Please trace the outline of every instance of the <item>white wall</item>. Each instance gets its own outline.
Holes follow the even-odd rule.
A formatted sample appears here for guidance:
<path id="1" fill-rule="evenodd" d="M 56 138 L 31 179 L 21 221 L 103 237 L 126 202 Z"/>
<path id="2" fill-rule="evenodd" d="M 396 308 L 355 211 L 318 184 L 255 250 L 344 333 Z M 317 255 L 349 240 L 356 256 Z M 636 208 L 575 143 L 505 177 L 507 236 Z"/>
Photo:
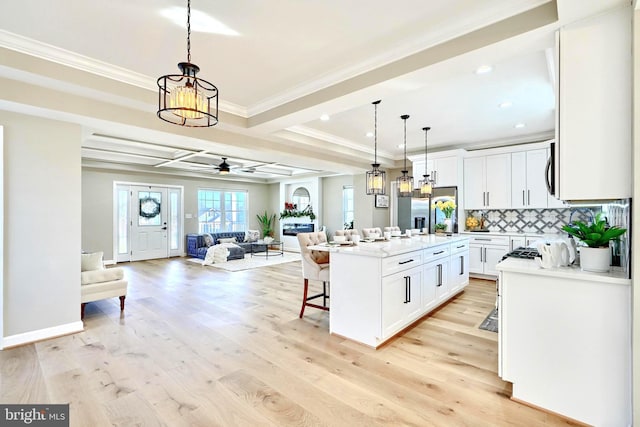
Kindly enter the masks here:
<path id="1" fill-rule="evenodd" d="M 328 237 L 332 237 L 336 230 L 342 230 L 344 226 L 343 217 L 343 187 L 353 185 L 353 175 L 339 175 L 341 176 L 327 177 L 323 178 L 323 187 L 322 201 L 324 215 L 319 225 L 326 225 Z M 354 198 L 357 197 L 354 189 Z"/>
<path id="2" fill-rule="evenodd" d="M 107 260 L 113 260 L 113 181 L 128 182 L 136 182 L 159 185 L 178 185 L 184 187 L 184 214 L 192 214 L 192 219 L 184 219 L 184 234 L 198 233 L 197 196 L 197 189 L 202 188 L 229 190 L 248 190 L 249 210 L 248 215 L 249 229 L 260 229 L 256 216 L 266 209 L 270 213 L 278 213 L 273 210 L 274 202 L 277 198 L 277 191 L 274 196 L 274 185 L 211 179 L 202 179 L 137 173 L 117 172 L 96 169 L 82 168 L 82 248 L 86 251 L 103 251 Z"/>
<path id="3" fill-rule="evenodd" d="M 0 125 L 4 125 L 4 259 L 4 273 L 2 314 L 4 322 L 3 345 L 8 346 L 82 329 L 80 318 L 81 186 L 81 130 L 79 126 L 25 115 L 0 111 Z"/>

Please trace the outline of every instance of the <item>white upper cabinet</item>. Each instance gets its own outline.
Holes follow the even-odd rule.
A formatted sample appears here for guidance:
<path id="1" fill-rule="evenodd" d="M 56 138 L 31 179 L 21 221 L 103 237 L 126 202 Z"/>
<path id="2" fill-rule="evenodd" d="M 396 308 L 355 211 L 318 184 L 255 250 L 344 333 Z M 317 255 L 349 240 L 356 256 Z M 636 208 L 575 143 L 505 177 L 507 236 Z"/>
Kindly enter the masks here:
<path id="1" fill-rule="evenodd" d="M 547 190 L 545 180 L 545 169 L 548 157 L 548 149 L 538 149 L 527 151 L 515 152 L 511 154 L 511 199 L 513 208 L 545 208 L 548 206 L 547 199 Z"/>
<path id="2" fill-rule="evenodd" d="M 629 198 L 632 194 L 631 152 L 632 106 L 632 13 L 631 6 L 627 5 L 562 27 L 557 34 L 558 74 L 556 141 L 556 182 L 561 200 L 592 200 Z"/>
<path id="3" fill-rule="evenodd" d="M 484 156 L 464 158 L 464 202 L 465 209 L 503 209 L 510 208 L 511 200 L 511 153 Z"/>
<path id="4" fill-rule="evenodd" d="M 425 161 L 424 154 L 409 156 L 408 157 L 412 162 L 412 172 L 414 179 L 414 187 L 419 189 L 419 181 L 423 179 L 425 172 L 435 181 L 435 186 L 443 187 L 448 186 L 462 186 L 462 166 L 463 150 L 452 150 L 444 152 L 438 152 L 433 154 L 429 154 L 427 160 L 425 168 Z"/>
<path id="5" fill-rule="evenodd" d="M 434 180 L 436 186 L 455 186 L 459 184 L 458 179 L 458 158 L 454 156 L 446 157 L 433 159 L 432 169 L 427 169 Z M 428 167 L 431 161 L 427 162 Z"/>

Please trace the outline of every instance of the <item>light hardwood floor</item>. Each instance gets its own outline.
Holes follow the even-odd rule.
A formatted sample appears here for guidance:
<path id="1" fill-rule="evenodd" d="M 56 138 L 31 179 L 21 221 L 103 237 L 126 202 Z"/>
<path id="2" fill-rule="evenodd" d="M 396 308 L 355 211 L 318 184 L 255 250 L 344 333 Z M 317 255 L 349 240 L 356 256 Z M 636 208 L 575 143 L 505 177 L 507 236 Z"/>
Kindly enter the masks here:
<path id="1" fill-rule="evenodd" d="M 118 298 L 87 304 L 84 332 L 0 352 L 0 400 L 4 403 L 70 403 L 71 426 L 308 426 L 376 426 L 399 425 L 424 426 L 542 426 L 573 425 L 568 421 L 509 400 L 510 386 L 497 377 L 497 334 L 477 329 L 495 303 L 495 283 L 473 279 L 463 294 L 382 348 L 375 350 L 328 334 L 329 313 L 307 307 L 304 319 L 298 319 L 302 290 L 300 261 L 235 273 L 198 265 L 179 258 L 123 264 L 130 285 L 124 315 L 120 315 Z"/>

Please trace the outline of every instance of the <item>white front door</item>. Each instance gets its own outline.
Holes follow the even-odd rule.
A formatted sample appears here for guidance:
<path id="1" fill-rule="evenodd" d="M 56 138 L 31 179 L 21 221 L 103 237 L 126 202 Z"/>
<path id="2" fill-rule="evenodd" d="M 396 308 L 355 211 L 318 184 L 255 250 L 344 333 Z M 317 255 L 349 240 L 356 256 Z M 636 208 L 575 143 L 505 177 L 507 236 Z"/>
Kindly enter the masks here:
<path id="1" fill-rule="evenodd" d="M 131 194 L 131 261 L 151 259 L 168 257 L 168 227 L 167 223 L 169 204 L 167 188 L 148 186 L 131 186 Z"/>

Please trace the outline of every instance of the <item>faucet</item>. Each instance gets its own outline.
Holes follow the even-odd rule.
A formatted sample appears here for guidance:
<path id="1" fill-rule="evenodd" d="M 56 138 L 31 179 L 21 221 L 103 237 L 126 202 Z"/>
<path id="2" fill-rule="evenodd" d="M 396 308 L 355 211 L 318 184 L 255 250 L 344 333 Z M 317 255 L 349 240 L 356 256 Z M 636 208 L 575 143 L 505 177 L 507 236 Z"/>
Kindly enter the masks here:
<path id="1" fill-rule="evenodd" d="M 572 221 L 573 215 L 577 212 L 582 212 L 588 214 L 590 222 L 593 223 L 594 219 L 593 211 L 591 209 L 587 208 L 572 208 L 570 212 L 569 222 L 569 226 L 573 227 L 573 219 Z"/>

